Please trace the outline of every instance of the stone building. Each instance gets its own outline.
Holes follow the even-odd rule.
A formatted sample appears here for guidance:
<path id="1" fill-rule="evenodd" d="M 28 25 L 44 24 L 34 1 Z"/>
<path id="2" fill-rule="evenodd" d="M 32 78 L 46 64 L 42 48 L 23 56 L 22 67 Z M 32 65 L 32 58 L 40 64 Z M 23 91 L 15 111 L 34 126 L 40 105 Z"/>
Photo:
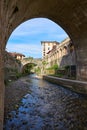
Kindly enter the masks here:
<path id="1" fill-rule="evenodd" d="M 26 56 L 20 53 L 12 52 L 14 53 L 10 52 L 9 53 L 10 55 L 18 60 L 21 60 Z"/>
<path id="2" fill-rule="evenodd" d="M 74 69 L 75 72 L 76 70 L 76 66 L 75 53 L 75 49 L 73 44 L 71 40 L 69 39 L 71 38 L 66 38 L 65 40 L 60 43 L 56 42 L 57 43 L 52 45 L 52 41 L 50 45 L 49 44 L 49 48 L 51 48 L 51 49 L 46 52 L 44 53 L 46 53 L 43 58 L 44 62 L 45 60 L 47 64 L 46 63 L 46 68 L 49 68 L 55 65 L 56 64 L 57 64 L 59 68 L 63 68 L 68 67 L 69 69 L 69 73 Z M 45 50 L 41 51 L 44 52 L 44 51 Z M 51 44 L 51 47 L 50 46 Z"/>
<path id="3" fill-rule="evenodd" d="M 58 45 L 59 43 L 55 41 L 41 41 L 42 49 L 42 58 L 44 59 L 49 51 L 52 50 L 53 47 Z"/>
<path id="4" fill-rule="evenodd" d="M 5 76 L 4 77 L 4 81 L 8 81 L 10 79 L 16 79 L 16 75 L 19 73 L 20 73 L 21 62 L 15 58 L 13 57 L 15 56 L 11 55 L 12 53 L 5 51 L 4 54 L 4 70 Z"/>

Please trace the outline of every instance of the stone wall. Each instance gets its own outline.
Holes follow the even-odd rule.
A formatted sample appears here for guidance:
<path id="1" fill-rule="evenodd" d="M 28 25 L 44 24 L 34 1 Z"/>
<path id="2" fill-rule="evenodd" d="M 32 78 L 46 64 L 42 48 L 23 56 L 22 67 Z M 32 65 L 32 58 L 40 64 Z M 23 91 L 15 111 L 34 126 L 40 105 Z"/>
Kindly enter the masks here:
<path id="1" fill-rule="evenodd" d="M 13 57 L 7 52 L 5 50 L 4 57 L 4 71 L 5 75 L 4 76 L 5 81 L 12 79 L 15 79 L 16 78 L 16 74 L 20 72 L 20 69 L 21 65 L 19 61 Z"/>
<path id="2" fill-rule="evenodd" d="M 74 45 L 70 39 L 71 38 L 66 38 L 64 41 L 57 45 L 53 48 L 52 47 L 52 51 L 51 49 L 44 58 L 43 60 L 47 62 L 46 68 L 52 67 L 54 64 L 58 64 L 59 67 L 64 67 L 68 65 L 76 65 L 76 61 L 75 50 Z"/>
<path id="3" fill-rule="evenodd" d="M 44 79 L 52 83 L 54 83 L 58 85 L 61 85 L 76 92 L 82 94 L 86 94 L 87 96 L 87 82 L 77 81 L 79 80 L 74 80 L 59 78 L 51 76 L 43 76 L 43 80 Z"/>
<path id="4" fill-rule="evenodd" d="M 68 54 L 63 56 L 60 60 L 60 61 L 59 65 L 62 66 L 72 65 L 76 65 L 76 63 L 75 52 L 74 51 Z"/>
<path id="5" fill-rule="evenodd" d="M 0 80 L 0 123 L 0 130 L 4 129 L 3 128 L 3 117 L 4 99 L 4 84 L 3 61 L 3 50 L 5 49 L 7 41 L 10 36 L 12 32 L 17 26 L 26 21 L 31 19 L 32 18 L 44 17 L 52 20 L 56 23 L 60 25 L 68 34 L 73 41 L 75 45 L 76 53 L 77 62 L 76 60 L 77 70 L 77 79 L 79 80 L 83 80 L 87 81 L 87 0 L 70 0 L 72 1 L 66 0 L 42 0 L 36 0 L 38 1 L 32 0 L 8 0 L 0 0 L 0 75 L 1 73 Z"/>

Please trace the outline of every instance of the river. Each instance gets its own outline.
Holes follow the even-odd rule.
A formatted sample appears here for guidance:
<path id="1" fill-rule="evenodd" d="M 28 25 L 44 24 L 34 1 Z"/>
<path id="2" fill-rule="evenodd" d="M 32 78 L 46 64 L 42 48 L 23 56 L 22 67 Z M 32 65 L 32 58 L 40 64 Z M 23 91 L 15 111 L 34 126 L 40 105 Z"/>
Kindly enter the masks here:
<path id="1" fill-rule="evenodd" d="M 39 79 L 33 75 L 31 75 L 24 78 L 27 80 L 27 81 L 31 90 L 31 93 L 26 93 L 26 94 L 23 98 L 19 107 L 16 111 L 12 111 L 10 114 L 11 116 L 5 122 L 4 130 L 87 130 L 87 97 L 76 93 L 69 90 L 61 86 L 60 86 L 53 84 L 41 79 Z"/>

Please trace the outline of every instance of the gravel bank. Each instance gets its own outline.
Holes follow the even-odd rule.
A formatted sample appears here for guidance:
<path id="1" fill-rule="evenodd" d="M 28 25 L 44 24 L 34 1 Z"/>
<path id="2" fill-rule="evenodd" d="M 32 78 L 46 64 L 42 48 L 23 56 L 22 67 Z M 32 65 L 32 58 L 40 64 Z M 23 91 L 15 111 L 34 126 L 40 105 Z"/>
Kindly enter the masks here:
<path id="1" fill-rule="evenodd" d="M 23 78 L 25 77 L 19 79 L 16 81 L 14 81 L 10 83 L 8 83 L 10 84 L 5 87 L 5 110 L 4 108 L 5 116 L 6 118 L 7 114 L 8 113 L 13 110 L 18 108 L 18 107 L 21 102 L 21 100 L 26 93 L 30 93 L 31 92 L 28 85 L 29 80 L 27 83 L 27 77 Z"/>

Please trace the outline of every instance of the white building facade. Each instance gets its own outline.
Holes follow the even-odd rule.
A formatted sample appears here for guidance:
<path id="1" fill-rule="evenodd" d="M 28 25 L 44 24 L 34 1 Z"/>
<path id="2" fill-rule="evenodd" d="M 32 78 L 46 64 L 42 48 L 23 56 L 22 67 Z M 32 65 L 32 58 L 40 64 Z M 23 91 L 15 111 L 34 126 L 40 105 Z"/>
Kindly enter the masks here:
<path id="1" fill-rule="evenodd" d="M 51 41 L 47 42 L 41 42 L 42 46 L 42 52 L 43 60 L 47 62 L 47 64 L 46 68 L 52 67 L 55 63 L 56 64 L 60 67 L 64 67 L 69 65 L 70 66 L 76 65 L 75 54 L 75 50 L 74 45 L 71 41 L 70 38 L 66 38 L 65 40 L 60 43 L 56 42 L 49 42 Z"/>

